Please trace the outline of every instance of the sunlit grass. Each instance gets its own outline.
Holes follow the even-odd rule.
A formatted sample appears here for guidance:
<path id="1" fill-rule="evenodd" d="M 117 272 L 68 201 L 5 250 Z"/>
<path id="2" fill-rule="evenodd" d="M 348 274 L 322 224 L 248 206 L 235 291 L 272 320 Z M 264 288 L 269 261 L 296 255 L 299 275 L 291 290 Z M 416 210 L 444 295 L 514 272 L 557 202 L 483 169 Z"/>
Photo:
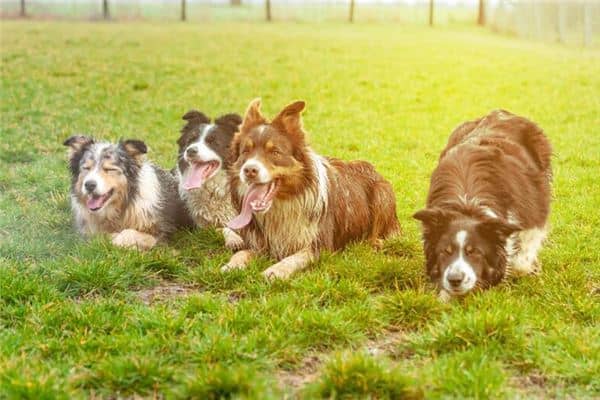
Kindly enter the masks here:
<path id="1" fill-rule="evenodd" d="M 0 155 L 0 398 L 79 398 L 162 394 L 178 398 L 278 398 L 291 393 L 298 397 L 463 398 L 554 396 L 597 397 L 600 393 L 599 283 L 600 279 L 600 186 L 597 181 L 600 162 L 600 53 L 523 42 L 473 30 L 364 25 L 256 24 L 78 24 L 1 22 Z M 87 132 L 100 138 L 136 137 L 147 141 L 152 159 L 168 169 L 174 165 L 181 114 L 196 107 L 210 115 L 243 110 L 250 100 L 261 95 L 265 113 L 271 115 L 293 99 L 306 99 L 305 125 L 315 150 L 332 157 L 369 159 L 395 187 L 403 236 L 386 244 L 380 252 L 360 243 L 336 254 L 326 253 L 313 267 L 289 281 L 269 285 L 259 273 L 271 263 L 265 258 L 254 261 L 248 270 L 222 275 L 218 269 L 230 256 L 216 230 L 181 232 L 166 246 L 141 254 L 112 247 L 106 237 L 84 242 L 72 231 L 68 201 L 69 180 L 62 140 L 75 132 Z M 509 281 L 491 291 L 446 305 L 438 303 L 424 276 L 418 226 L 409 216 L 424 204 L 428 178 L 449 133 L 459 122 L 478 117 L 495 108 L 504 108 L 539 122 L 555 146 L 552 233 L 541 255 L 545 271 L 539 276 Z M 137 294 L 165 281 L 194 288 L 189 295 L 147 303 Z M 278 380 L 281 372 L 314 375 L 305 386 L 287 387 Z M 390 337 L 397 338 L 381 352 L 369 353 L 369 345 Z M 305 372 L 307 359 L 316 359 L 314 371 Z"/>

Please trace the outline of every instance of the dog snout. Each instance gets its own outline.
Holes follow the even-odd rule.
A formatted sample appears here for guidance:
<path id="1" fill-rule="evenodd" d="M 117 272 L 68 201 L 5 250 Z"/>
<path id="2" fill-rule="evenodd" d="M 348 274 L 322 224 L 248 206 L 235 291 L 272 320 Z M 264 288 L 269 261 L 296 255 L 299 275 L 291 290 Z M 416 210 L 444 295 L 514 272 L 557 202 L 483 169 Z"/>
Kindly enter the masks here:
<path id="1" fill-rule="evenodd" d="M 456 287 L 460 286 L 463 281 L 465 277 L 465 273 L 462 271 L 450 271 L 447 276 L 447 279 L 449 283 L 452 287 Z"/>
<path id="2" fill-rule="evenodd" d="M 89 180 L 84 183 L 84 186 L 87 192 L 90 193 L 94 192 L 97 186 L 97 182 L 93 180 Z"/>
<path id="3" fill-rule="evenodd" d="M 258 167 L 255 165 L 248 165 L 243 168 L 243 172 L 245 177 L 250 180 L 252 180 L 256 178 L 258 174 Z"/>
<path id="4" fill-rule="evenodd" d="M 195 147 L 191 147 L 187 148 L 186 153 L 187 157 L 190 158 L 195 158 L 198 154 L 198 149 L 194 146 Z"/>

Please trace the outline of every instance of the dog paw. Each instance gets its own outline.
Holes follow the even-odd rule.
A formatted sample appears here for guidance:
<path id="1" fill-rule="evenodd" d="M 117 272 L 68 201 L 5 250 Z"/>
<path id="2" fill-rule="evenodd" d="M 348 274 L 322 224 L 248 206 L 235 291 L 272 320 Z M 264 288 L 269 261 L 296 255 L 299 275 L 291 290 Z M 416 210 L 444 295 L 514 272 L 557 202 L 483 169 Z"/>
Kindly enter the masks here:
<path id="1" fill-rule="evenodd" d="M 290 275 L 291 275 L 288 269 L 280 265 L 276 264 L 262 272 L 263 277 L 271 282 L 275 280 L 285 280 L 289 279 Z"/>
<path id="2" fill-rule="evenodd" d="M 242 238 L 234 232 L 232 231 L 226 232 L 228 231 L 224 231 L 225 246 L 229 249 L 234 251 L 242 249 L 244 246 L 244 242 Z"/>
<path id="3" fill-rule="evenodd" d="M 150 235 L 143 233 L 137 231 L 133 229 L 126 229 L 117 234 L 113 234 L 112 239 L 112 244 L 119 247 L 130 248 L 136 248 L 140 250 L 147 250 L 155 246 L 157 242 L 157 239 Z"/>
<path id="4" fill-rule="evenodd" d="M 445 290 L 441 290 L 438 296 L 438 300 L 443 303 L 448 303 L 452 300 L 452 296 Z"/>

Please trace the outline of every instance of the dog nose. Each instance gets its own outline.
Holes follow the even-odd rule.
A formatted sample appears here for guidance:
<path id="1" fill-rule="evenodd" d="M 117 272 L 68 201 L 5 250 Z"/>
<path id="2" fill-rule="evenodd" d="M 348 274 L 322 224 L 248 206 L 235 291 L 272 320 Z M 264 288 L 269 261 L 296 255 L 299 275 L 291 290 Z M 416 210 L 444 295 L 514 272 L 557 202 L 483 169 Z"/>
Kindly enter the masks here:
<path id="1" fill-rule="evenodd" d="M 258 174 L 258 168 L 255 166 L 247 166 L 243 168 L 244 175 L 249 179 L 255 179 Z"/>
<path id="2" fill-rule="evenodd" d="M 458 287 L 463 281 L 465 276 L 464 272 L 460 271 L 451 271 L 447 276 L 448 281 L 452 287 Z"/>
<path id="3" fill-rule="evenodd" d="M 198 149 L 195 147 L 191 147 L 186 150 L 187 157 L 195 157 L 198 153 Z"/>
<path id="4" fill-rule="evenodd" d="M 88 181 L 84 183 L 85 189 L 90 193 L 92 193 L 95 189 L 97 187 L 97 183 L 94 181 Z"/>

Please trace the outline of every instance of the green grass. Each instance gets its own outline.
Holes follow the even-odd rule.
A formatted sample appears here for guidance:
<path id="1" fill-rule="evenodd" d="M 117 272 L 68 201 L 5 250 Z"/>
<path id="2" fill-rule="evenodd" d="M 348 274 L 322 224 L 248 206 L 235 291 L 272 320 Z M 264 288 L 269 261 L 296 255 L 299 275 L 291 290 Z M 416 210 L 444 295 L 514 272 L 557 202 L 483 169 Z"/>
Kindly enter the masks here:
<path id="1" fill-rule="evenodd" d="M 600 212 L 600 156 L 600 53 L 524 42 L 469 28 L 427 28 L 365 25 L 257 24 L 111 24 L 1 22 L 0 241 L 0 398 L 71 398 L 163 395 L 169 398 L 414 398 L 502 398 L 561 397 L 594 398 L 600 396 Z M 258 273 L 272 261 L 259 258 L 248 270 L 224 275 L 218 271 L 229 255 L 215 230 L 180 232 L 170 244 L 143 254 L 111 247 L 106 237 L 84 242 L 72 231 L 68 201 L 69 180 L 62 140 L 74 132 L 87 132 L 101 138 L 137 137 L 148 141 L 151 158 L 166 168 L 174 165 L 181 114 L 196 106 L 211 115 L 244 110 L 250 99 L 261 95 L 267 116 L 294 99 L 306 99 L 305 123 L 315 150 L 330 156 L 369 159 L 394 185 L 404 234 L 378 251 L 359 243 L 338 254 L 325 254 L 316 265 L 288 282 L 267 284 Z M 499 107 L 530 117 L 544 127 L 556 150 L 552 234 L 541 255 L 545 271 L 539 276 L 509 281 L 491 291 L 445 305 L 438 303 L 424 276 L 418 225 L 409 216 L 424 204 L 428 178 L 450 131 L 463 120 L 475 118 Z M 146 303 L 137 293 L 166 281 L 192 288 L 186 295 Z M 369 348 L 392 338 L 382 351 L 370 353 Z"/>

